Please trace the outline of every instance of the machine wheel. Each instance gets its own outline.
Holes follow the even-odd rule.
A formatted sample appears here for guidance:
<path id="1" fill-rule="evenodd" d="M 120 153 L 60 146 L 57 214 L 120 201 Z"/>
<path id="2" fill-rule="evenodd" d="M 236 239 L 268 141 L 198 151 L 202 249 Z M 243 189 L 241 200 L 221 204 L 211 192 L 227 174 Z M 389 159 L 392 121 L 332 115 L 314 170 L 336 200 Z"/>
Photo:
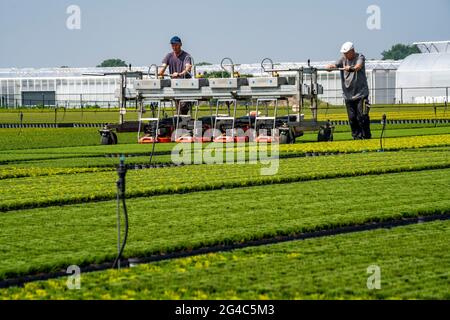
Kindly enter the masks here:
<path id="1" fill-rule="evenodd" d="M 290 130 L 282 130 L 279 137 L 279 143 L 282 144 L 291 144 L 295 143 L 295 137 Z"/>
<path id="2" fill-rule="evenodd" d="M 111 137 L 110 135 L 111 140 L 111 144 L 116 145 L 114 144 L 118 144 L 118 138 L 116 133 L 111 131 Z"/>
<path id="3" fill-rule="evenodd" d="M 104 145 L 109 145 L 110 143 L 109 144 L 110 140 L 110 137 L 108 136 L 102 135 L 101 138 L 101 144 Z"/>
<path id="4" fill-rule="evenodd" d="M 116 144 L 118 143 L 118 139 L 116 133 L 108 129 L 105 129 L 100 131 L 101 135 L 101 144 L 104 145 L 111 145 Z"/>
<path id="5" fill-rule="evenodd" d="M 318 142 L 331 141 L 333 141 L 333 133 L 331 128 L 329 127 L 321 127 L 318 134 Z"/>
<path id="6" fill-rule="evenodd" d="M 290 142 L 289 135 L 287 134 L 280 134 L 279 139 L 279 143 L 282 144 L 289 144 Z"/>

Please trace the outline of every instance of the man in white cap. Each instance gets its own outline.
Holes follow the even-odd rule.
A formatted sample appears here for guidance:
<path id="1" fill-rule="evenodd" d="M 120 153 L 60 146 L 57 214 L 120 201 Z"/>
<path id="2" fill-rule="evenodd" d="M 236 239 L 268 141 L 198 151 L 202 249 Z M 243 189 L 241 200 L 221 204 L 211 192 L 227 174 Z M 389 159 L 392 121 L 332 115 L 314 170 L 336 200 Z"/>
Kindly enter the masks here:
<path id="1" fill-rule="evenodd" d="M 350 127 L 351 127 L 353 139 L 370 139 L 371 137 L 369 111 L 369 105 L 368 100 L 369 92 L 365 69 L 365 56 L 359 53 L 356 53 L 352 42 L 347 42 L 342 45 L 341 52 L 344 55 L 336 61 L 335 64 L 331 64 L 326 67 L 329 71 L 337 68 L 341 69 L 341 73 L 342 87 L 348 115 Z"/>

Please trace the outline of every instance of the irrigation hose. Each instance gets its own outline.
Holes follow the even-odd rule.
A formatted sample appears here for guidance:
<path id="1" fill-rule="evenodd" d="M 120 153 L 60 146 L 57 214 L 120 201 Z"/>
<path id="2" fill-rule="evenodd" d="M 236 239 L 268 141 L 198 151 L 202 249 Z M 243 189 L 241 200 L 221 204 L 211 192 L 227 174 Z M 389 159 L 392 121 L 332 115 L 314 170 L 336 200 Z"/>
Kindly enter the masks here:
<path id="1" fill-rule="evenodd" d="M 152 164 L 153 157 L 155 149 L 156 140 L 157 134 L 155 134 L 153 138 L 152 145 L 152 150 L 150 155 L 149 164 Z M 158 130 L 158 129 L 159 128 L 155 129 Z"/>
<path id="2" fill-rule="evenodd" d="M 386 116 L 384 113 L 382 120 L 382 129 L 380 137 L 380 150 L 383 151 L 384 151 L 383 146 L 383 142 L 385 130 L 387 121 L 386 120 Z"/>
<path id="3" fill-rule="evenodd" d="M 128 216 L 125 198 L 124 194 L 121 192 L 119 184 L 118 185 L 118 201 L 117 206 L 118 210 L 118 214 L 119 216 L 120 206 L 120 199 L 121 197 L 124 216 L 125 228 L 124 233 L 124 237 L 120 247 L 119 250 L 118 254 L 113 264 L 113 268 L 116 268 L 119 264 L 119 262 L 123 254 L 124 248 L 125 248 L 128 236 L 129 227 L 128 220 Z"/>
<path id="4" fill-rule="evenodd" d="M 117 220 L 118 232 L 118 253 L 116 258 L 113 264 L 113 268 L 120 267 L 120 260 L 123 254 L 126 244 L 128 236 L 129 227 L 127 210 L 125 198 L 125 178 L 127 169 L 124 163 L 124 156 L 122 156 L 120 161 L 120 165 L 118 171 L 119 178 L 117 181 L 117 216 L 118 222 Z M 125 226 L 124 227 L 124 237 L 122 243 L 120 243 L 121 226 L 120 221 L 120 202 L 122 202 L 124 217 Z"/>

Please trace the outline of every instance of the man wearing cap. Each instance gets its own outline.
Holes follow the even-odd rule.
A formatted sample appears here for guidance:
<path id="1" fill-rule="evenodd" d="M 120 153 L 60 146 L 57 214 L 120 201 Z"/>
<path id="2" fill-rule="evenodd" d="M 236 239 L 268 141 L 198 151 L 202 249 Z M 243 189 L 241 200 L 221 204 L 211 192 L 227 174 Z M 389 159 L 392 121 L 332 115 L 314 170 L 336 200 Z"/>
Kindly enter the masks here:
<path id="1" fill-rule="evenodd" d="M 341 73 L 342 87 L 350 125 L 352 132 L 353 139 L 370 139 L 371 137 L 369 111 L 369 105 L 368 100 L 369 92 L 365 69 L 365 59 L 364 55 L 355 52 L 354 46 L 352 42 L 347 42 L 342 45 L 341 52 L 344 55 L 334 63 L 326 66 L 326 68 L 330 71 L 337 68 L 341 69 Z"/>
<path id="2" fill-rule="evenodd" d="M 192 59 L 189 53 L 186 52 L 181 49 L 182 45 L 182 41 L 178 36 L 174 36 L 170 41 L 171 46 L 173 51 L 167 54 L 164 58 L 162 62 L 162 68 L 159 73 L 160 76 L 163 76 L 168 66 L 172 78 L 191 78 L 190 72 L 192 68 Z"/>
<path id="3" fill-rule="evenodd" d="M 174 36 L 170 41 L 171 46 L 173 51 L 167 54 L 164 58 L 162 62 L 162 67 L 158 74 L 162 78 L 167 68 L 169 68 L 170 77 L 176 79 L 185 78 L 187 79 L 192 77 L 190 73 L 192 68 L 192 58 L 190 54 L 186 52 L 181 49 L 182 45 L 182 41 L 178 36 Z M 179 103 L 177 108 L 178 110 L 178 114 L 186 115 L 189 111 L 191 104 L 189 103 Z"/>

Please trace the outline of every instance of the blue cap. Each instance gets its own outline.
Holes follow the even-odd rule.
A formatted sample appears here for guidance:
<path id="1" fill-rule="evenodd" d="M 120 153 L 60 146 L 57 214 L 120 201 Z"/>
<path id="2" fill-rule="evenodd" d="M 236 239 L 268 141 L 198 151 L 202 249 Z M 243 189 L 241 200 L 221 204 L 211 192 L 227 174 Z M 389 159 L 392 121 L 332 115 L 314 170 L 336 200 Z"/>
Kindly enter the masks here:
<path id="1" fill-rule="evenodd" d="M 177 36 L 175 36 L 171 38 L 170 43 L 171 44 L 180 44 L 182 43 L 181 39 Z"/>

